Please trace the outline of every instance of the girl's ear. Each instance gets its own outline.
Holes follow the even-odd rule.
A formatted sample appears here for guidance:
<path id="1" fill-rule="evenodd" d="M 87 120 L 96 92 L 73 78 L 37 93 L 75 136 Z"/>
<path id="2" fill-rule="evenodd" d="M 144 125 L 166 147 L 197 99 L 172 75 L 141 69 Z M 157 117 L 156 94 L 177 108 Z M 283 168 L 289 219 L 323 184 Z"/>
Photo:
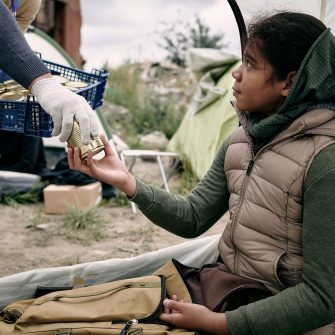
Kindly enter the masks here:
<path id="1" fill-rule="evenodd" d="M 287 97 L 293 84 L 293 82 L 296 76 L 297 71 L 291 71 L 287 76 L 283 83 L 284 83 L 284 86 L 282 90 L 281 94 L 283 97 Z"/>

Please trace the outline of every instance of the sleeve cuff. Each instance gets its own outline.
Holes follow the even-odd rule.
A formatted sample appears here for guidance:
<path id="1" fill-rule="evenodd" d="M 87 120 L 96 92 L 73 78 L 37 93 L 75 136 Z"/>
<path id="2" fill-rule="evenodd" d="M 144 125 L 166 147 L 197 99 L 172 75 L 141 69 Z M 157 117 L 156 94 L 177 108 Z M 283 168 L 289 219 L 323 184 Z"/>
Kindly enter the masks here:
<path id="1" fill-rule="evenodd" d="M 254 334 L 251 328 L 250 327 L 247 315 L 247 306 L 243 306 L 233 311 L 225 312 L 228 325 L 228 327 L 232 335 L 247 335 Z"/>
<path id="2" fill-rule="evenodd" d="M 135 194 L 132 198 L 128 199 L 137 204 L 140 209 L 144 209 L 144 210 L 150 207 L 153 201 L 154 197 L 152 188 L 148 185 L 144 183 L 136 177 L 136 192 Z"/>

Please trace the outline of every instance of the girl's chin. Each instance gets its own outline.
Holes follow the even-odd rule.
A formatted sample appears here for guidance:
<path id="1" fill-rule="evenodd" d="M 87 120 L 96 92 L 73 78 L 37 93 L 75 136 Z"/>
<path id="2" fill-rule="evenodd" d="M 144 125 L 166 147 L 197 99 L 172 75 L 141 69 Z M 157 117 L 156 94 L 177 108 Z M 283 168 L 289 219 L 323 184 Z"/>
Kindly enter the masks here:
<path id="1" fill-rule="evenodd" d="M 246 106 L 242 103 L 237 100 L 239 99 L 236 99 L 235 106 L 236 106 L 238 110 L 242 111 L 246 110 L 245 108 Z"/>

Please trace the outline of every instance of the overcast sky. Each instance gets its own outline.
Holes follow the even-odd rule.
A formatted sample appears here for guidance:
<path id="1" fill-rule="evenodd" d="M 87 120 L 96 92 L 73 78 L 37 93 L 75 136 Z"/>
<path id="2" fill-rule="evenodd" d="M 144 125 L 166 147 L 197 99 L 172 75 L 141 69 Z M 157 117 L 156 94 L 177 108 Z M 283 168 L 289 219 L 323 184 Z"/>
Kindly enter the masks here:
<path id="1" fill-rule="evenodd" d="M 158 38 L 157 32 L 163 29 L 161 22 L 172 22 L 178 19 L 187 22 L 193 22 L 196 14 L 210 27 L 212 33 L 225 33 L 225 42 L 229 42 L 230 49 L 238 53 L 239 41 L 238 30 L 231 11 L 226 0 L 107 0 L 81 0 L 82 21 L 81 39 L 82 37 L 81 52 L 87 63 L 85 67 L 89 71 L 92 67 L 99 68 L 107 61 L 110 66 L 115 66 L 128 59 L 137 60 L 149 59 L 154 60 L 161 60 L 166 53 L 156 45 Z"/>

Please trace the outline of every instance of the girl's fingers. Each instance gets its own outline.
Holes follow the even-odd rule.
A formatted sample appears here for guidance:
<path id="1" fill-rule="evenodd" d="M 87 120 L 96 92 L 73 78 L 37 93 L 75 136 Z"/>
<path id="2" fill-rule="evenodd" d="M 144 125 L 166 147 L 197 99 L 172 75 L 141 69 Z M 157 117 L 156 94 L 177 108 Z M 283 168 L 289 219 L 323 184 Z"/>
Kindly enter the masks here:
<path id="1" fill-rule="evenodd" d="M 172 300 L 174 301 L 178 301 L 178 299 L 177 295 L 173 295 Z M 174 309 L 173 310 L 172 308 L 171 313 L 179 313 L 179 311 Z"/>
<path id="2" fill-rule="evenodd" d="M 169 308 L 171 312 L 176 313 L 180 313 L 180 312 L 182 308 L 182 303 L 179 302 L 174 300 L 169 300 L 168 298 L 168 301 L 167 301 L 165 306 Z"/>
<path id="3" fill-rule="evenodd" d="M 81 168 L 82 162 L 81 160 L 80 149 L 77 147 L 73 149 L 74 151 L 73 157 L 74 159 L 74 167 L 76 170 L 80 170 Z"/>
<path id="4" fill-rule="evenodd" d="M 102 135 L 100 136 L 103 143 L 105 147 L 104 152 L 105 150 L 105 155 L 108 156 L 114 155 L 114 153 L 111 146 L 110 145 L 105 135 L 104 134 L 100 134 Z"/>
<path id="5" fill-rule="evenodd" d="M 92 168 L 94 164 L 93 159 L 93 152 L 90 148 L 88 151 L 87 166 L 90 168 Z"/>
<path id="6" fill-rule="evenodd" d="M 72 147 L 68 146 L 68 153 L 67 158 L 68 156 L 68 161 L 70 169 L 74 169 L 73 153 L 73 151 Z"/>
<path id="7" fill-rule="evenodd" d="M 163 309 L 162 313 L 170 314 L 169 313 L 171 312 L 169 308 L 165 305 L 165 300 L 167 300 L 166 298 L 163 303 Z"/>

